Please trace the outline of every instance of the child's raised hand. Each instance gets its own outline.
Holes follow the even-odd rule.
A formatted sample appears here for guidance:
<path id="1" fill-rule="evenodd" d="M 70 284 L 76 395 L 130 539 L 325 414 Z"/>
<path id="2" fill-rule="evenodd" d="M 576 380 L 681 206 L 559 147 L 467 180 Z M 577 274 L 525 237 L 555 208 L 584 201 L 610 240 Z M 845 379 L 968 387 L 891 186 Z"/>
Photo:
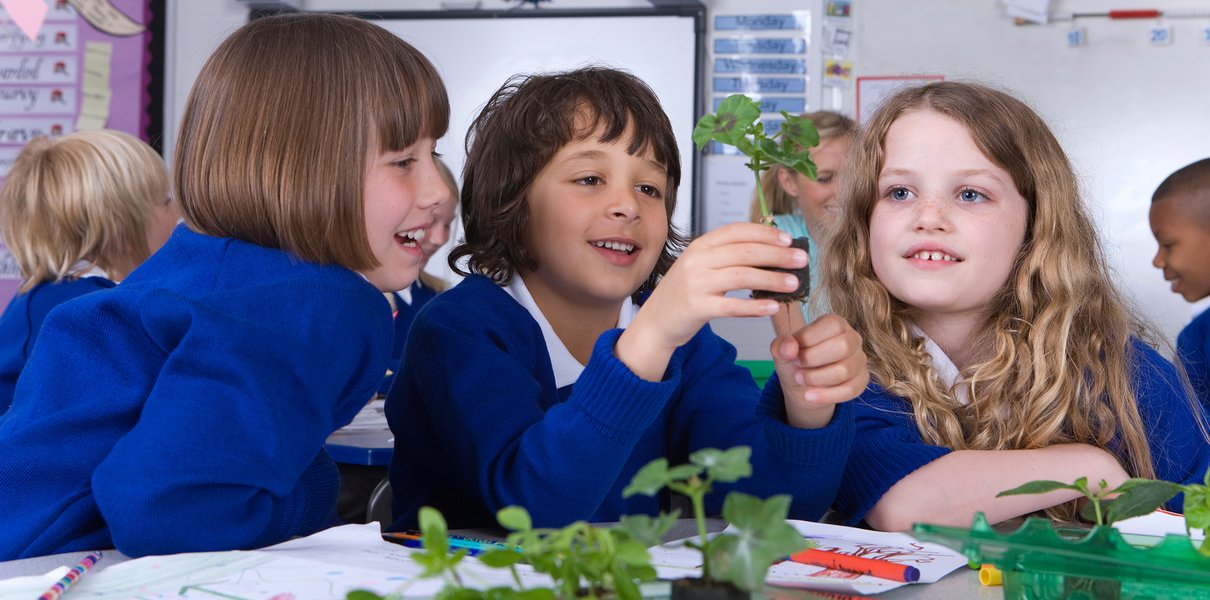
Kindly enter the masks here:
<path id="1" fill-rule="evenodd" d="M 776 313 L 780 305 L 775 300 L 727 297 L 726 293 L 733 290 L 758 289 L 787 293 L 797 290 L 798 283 L 795 275 L 763 269 L 757 267 L 800 268 L 808 263 L 805 251 L 790 247 L 791 237 L 787 234 L 766 225 L 747 223 L 734 223 L 709 232 L 692 242 L 669 270 L 615 346 L 615 353 L 636 375 L 655 382 L 661 378 L 673 351 L 687 342 L 712 318 L 766 316 Z"/>
<path id="2" fill-rule="evenodd" d="M 810 324 L 797 327 L 790 335 L 783 319 L 778 323 L 780 315 L 774 317 L 775 329 L 779 332 L 770 349 L 781 384 L 785 401 L 787 420 L 790 425 L 802 428 L 819 428 L 827 425 L 832 418 L 835 404 L 853 399 L 862 393 L 869 381 L 867 359 L 863 351 L 861 337 L 846 320 L 834 314 L 826 314 Z M 802 324 L 802 315 L 796 306 L 791 305 L 788 311 L 791 328 Z"/>

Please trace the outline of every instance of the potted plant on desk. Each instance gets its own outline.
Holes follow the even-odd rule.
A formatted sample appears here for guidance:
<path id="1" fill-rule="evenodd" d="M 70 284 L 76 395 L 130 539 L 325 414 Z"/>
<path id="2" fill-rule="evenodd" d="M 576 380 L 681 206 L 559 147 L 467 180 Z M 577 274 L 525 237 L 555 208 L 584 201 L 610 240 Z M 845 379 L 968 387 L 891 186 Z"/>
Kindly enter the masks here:
<path id="1" fill-rule="evenodd" d="M 761 109 L 757 102 L 742 94 L 734 94 L 722 101 L 714 114 L 707 114 L 700 119 L 691 137 L 699 150 L 712 141 L 734 147 L 748 159 L 746 165 L 754 175 L 763 224 L 773 226 L 773 216 L 768 207 L 761 181 L 763 173 L 776 165 L 792 169 L 813 180 L 816 178 L 816 167 L 807 148 L 819 145 L 820 137 L 811 120 L 781 111 L 784 121 L 776 133 L 772 135 L 766 133 L 764 123 L 759 120 Z M 793 270 L 773 268 L 773 270 L 795 274 L 798 278 L 799 284 L 797 291 L 787 294 L 758 290 L 753 291 L 753 298 L 770 298 L 786 303 L 805 300 L 810 294 L 808 266 Z M 808 238 L 801 237 L 792 240 L 792 246 L 807 250 Z"/>
<path id="2" fill-rule="evenodd" d="M 702 576 L 697 579 L 679 579 L 672 583 L 672 600 L 747 600 L 751 594 L 764 588 L 767 571 L 774 562 L 808 547 L 808 543 L 786 519 L 791 499 L 788 495 L 778 495 L 764 500 L 733 490 L 724 499 L 723 516 L 737 531 L 718 534 L 711 538 L 706 529 L 705 498 L 712 490 L 715 483 L 731 483 L 751 475 L 751 447 L 741 446 L 726 450 L 704 449 L 691 454 L 689 464 L 669 467 L 667 459 L 661 458 L 649 463 L 637 473 L 623 493 L 623 498 L 638 494 L 651 496 L 666 488 L 689 498 L 698 534 L 697 541 L 686 541 L 702 555 Z"/>

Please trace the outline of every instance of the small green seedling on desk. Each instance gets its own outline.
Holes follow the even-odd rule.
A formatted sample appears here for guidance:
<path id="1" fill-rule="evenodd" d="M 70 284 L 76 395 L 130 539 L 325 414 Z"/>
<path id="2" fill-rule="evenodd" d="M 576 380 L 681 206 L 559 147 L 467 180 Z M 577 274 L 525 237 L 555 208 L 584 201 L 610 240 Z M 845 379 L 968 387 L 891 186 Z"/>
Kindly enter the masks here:
<path id="1" fill-rule="evenodd" d="M 497 512 L 498 523 L 511 532 L 505 541 L 506 549 L 491 550 L 477 557 L 487 566 L 512 569 L 515 581 L 522 586 L 515 566 L 522 563 L 530 564 L 536 572 L 548 574 L 557 583 L 553 595 L 560 600 L 589 599 L 615 597 L 621 600 L 641 600 L 638 582 L 652 581 L 656 576 L 647 547 L 658 543 L 659 536 L 671 526 L 673 519 L 635 521 L 611 527 L 597 527 L 580 520 L 560 529 L 534 529 L 528 511 L 521 507 L 511 506 Z"/>
<path id="2" fill-rule="evenodd" d="M 816 178 L 816 168 L 807 149 L 819 144 L 819 134 L 811 120 L 781 111 L 784 121 L 779 130 L 773 135 L 766 134 L 764 124 L 759 119 L 762 110 L 757 102 L 741 93 L 727 97 L 719 106 L 716 113 L 703 116 L 696 125 L 692 138 L 699 150 L 712 141 L 734 147 L 748 158 L 747 167 L 753 172 L 763 222 L 773 226 L 773 217 L 769 209 L 761 183 L 762 173 L 777 165 L 792 169 L 813 180 Z M 789 295 L 759 290 L 753 291 L 753 298 L 772 298 L 782 302 L 801 301 L 809 296 L 809 273 L 806 267 L 795 270 L 775 269 L 795 274 L 799 280 L 799 289 Z M 807 238 L 796 238 L 792 245 L 807 251 Z"/>
<path id="3" fill-rule="evenodd" d="M 751 475 L 751 447 L 741 446 L 727 450 L 705 449 L 692 453 L 689 464 L 670 467 L 666 458 L 651 461 L 637 473 L 623 493 L 623 498 L 638 494 L 652 496 L 665 488 L 690 498 L 699 539 L 686 543 L 702 552 L 702 575 L 700 583 L 690 579 L 677 580 L 673 587 L 673 598 L 695 594 L 694 586 L 725 590 L 726 597 L 744 597 L 763 588 L 767 571 L 774 562 L 808 547 L 806 540 L 786 520 L 791 498 L 787 495 L 779 495 L 763 500 L 734 490 L 724 499 L 723 516 L 739 533 L 720 533 L 711 539 L 706 528 L 705 499 L 716 483 L 732 483 Z"/>
<path id="4" fill-rule="evenodd" d="M 1184 493 L 1184 510 L 1186 533 L 1193 529 L 1205 529 L 1210 527 L 1210 469 L 1200 484 L 1183 485 L 1166 481 L 1137 478 L 1129 479 L 1111 490 L 1103 479 L 1096 490 L 1090 489 L 1086 477 L 1081 477 L 1071 484 L 1048 480 L 1032 481 L 1015 488 L 998 493 L 998 497 L 1025 494 L 1038 494 L 1063 489 L 1080 491 L 1088 501 L 1082 509 L 1082 517 L 1097 525 L 1111 525 L 1116 522 L 1151 513 L 1179 493 Z M 1210 557 L 1210 539 L 1204 539 L 1199 547 L 1199 553 Z"/>

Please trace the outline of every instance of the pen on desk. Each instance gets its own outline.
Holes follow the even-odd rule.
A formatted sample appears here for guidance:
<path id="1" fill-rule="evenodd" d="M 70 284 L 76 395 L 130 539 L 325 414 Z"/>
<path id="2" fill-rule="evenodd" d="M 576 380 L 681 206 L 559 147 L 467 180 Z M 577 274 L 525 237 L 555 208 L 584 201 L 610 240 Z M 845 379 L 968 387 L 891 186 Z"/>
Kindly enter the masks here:
<path id="1" fill-rule="evenodd" d="M 406 538 L 407 537 L 392 537 L 387 540 L 407 547 L 420 549 L 424 548 L 422 540 Z M 451 544 L 449 549 L 452 552 L 459 550 L 465 550 L 468 556 L 478 556 L 483 550 L 476 548 L 470 548 Z M 388 535 L 384 533 L 384 537 Z"/>
<path id="2" fill-rule="evenodd" d="M 868 575 L 901 582 L 915 582 L 920 580 L 920 572 L 916 567 L 879 559 L 866 558 L 816 549 L 809 549 L 791 555 L 790 560 L 797 563 L 823 567 Z"/>
<path id="3" fill-rule="evenodd" d="M 450 534 L 447 538 L 449 546 L 452 550 L 463 549 L 470 551 L 472 556 L 487 550 L 505 548 L 507 547 L 503 544 L 487 540 L 469 539 Z M 386 532 L 382 534 L 384 539 L 409 547 L 423 548 L 423 538 L 419 534 L 400 532 Z"/>
<path id="4" fill-rule="evenodd" d="M 38 600 L 56 600 L 83 576 L 101 558 L 102 554 L 99 550 L 87 555 L 62 578 L 53 585 L 44 593 L 40 596 Z"/>

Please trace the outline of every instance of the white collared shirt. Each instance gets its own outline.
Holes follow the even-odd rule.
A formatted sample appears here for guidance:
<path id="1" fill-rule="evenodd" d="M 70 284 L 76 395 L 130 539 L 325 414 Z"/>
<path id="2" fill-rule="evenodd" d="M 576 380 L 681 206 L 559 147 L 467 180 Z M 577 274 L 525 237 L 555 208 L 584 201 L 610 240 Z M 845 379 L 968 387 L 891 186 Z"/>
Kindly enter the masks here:
<path id="1" fill-rule="evenodd" d="M 939 346 L 914 324 L 912 326 L 913 332 L 924 340 L 924 346 L 931 358 L 933 367 L 942 386 L 951 390 L 960 378 L 960 371 Z M 969 390 L 965 384 L 954 389 L 955 399 L 964 406 L 970 403 Z"/>
<path id="2" fill-rule="evenodd" d="M 111 279 L 105 271 L 96 265 L 87 261 L 82 260 L 73 264 L 68 271 L 73 276 L 80 279 L 87 277 L 101 277 L 107 279 Z"/>
<path id="3" fill-rule="evenodd" d="M 540 326 L 551 362 L 557 388 L 562 388 L 575 383 L 585 367 L 570 352 L 559 338 L 546 318 L 539 308 L 519 275 L 514 275 L 510 284 L 501 288 L 525 308 Z M 616 328 L 624 329 L 629 325 L 638 309 L 638 308 L 628 296 L 623 302 L 619 314 Z"/>

